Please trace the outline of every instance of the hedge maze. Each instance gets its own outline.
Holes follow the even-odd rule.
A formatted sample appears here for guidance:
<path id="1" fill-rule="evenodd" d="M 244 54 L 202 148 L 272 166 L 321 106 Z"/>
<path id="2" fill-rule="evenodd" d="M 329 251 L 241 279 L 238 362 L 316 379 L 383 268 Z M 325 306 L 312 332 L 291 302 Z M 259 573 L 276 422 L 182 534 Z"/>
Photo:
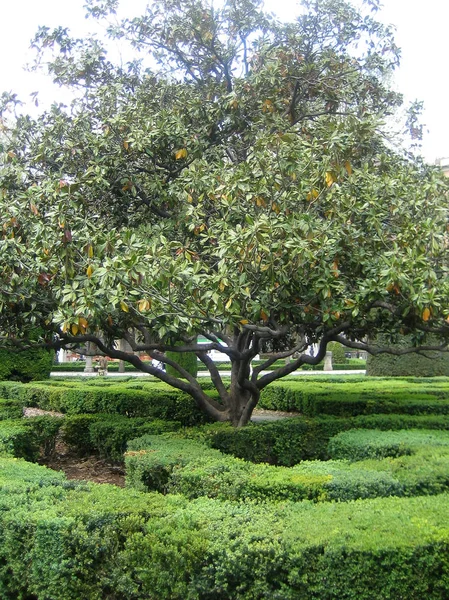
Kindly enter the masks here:
<path id="1" fill-rule="evenodd" d="M 157 383 L 57 381 L 27 384 L 0 382 L 0 597 L 26 600 L 131 599 L 178 600 L 417 599 L 441 599 L 449 597 L 449 379 L 419 380 L 415 379 L 381 380 L 333 378 L 325 383 L 319 378 L 275 384 L 264 395 L 262 405 L 282 410 L 295 407 L 303 416 L 233 430 L 229 425 L 206 423 L 188 398 Z M 66 480 L 64 475 L 34 463 L 42 451 L 50 452 L 58 432 L 80 452 L 94 452 L 126 465 L 127 489 Z M 31 405 L 65 412 L 64 418 L 47 417 L 21 418 L 22 406 Z"/>

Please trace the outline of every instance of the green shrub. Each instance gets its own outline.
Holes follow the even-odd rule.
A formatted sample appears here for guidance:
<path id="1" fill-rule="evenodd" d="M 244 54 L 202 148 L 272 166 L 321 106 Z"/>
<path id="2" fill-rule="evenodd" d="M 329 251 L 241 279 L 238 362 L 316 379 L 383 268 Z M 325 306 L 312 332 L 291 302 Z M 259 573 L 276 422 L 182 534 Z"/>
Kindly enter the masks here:
<path id="1" fill-rule="evenodd" d="M 265 464 L 252 464 L 220 453 L 207 447 L 196 441 L 164 436 L 144 436 L 129 443 L 129 449 L 126 455 L 127 484 L 141 491 L 150 490 L 166 493 L 180 493 L 192 499 L 202 496 L 224 500 L 236 500 L 249 499 L 261 501 L 306 500 L 322 501 L 335 500 L 343 501 L 381 496 L 437 494 L 449 490 L 449 432 L 397 432 L 397 439 L 407 439 L 408 452 L 400 451 L 400 444 L 392 445 L 389 441 L 390 432 L 384 435 L 383 453 L 379 452 L 380 444 L 371 446 L 376 450 L 367 453 L 363 458 L 374 456 L 378 458 L 392 454 L 399 458 L 384 460 L 367 460 L 351 463 L 336 460 L 324 462 L 306 461 L 292 468 L 276 467 Z M 329 443 L 330 449 L 337 453 L 347 452 L 348 442 L 342 442 L 337 436 L 335 444 Z"/>
<path id="2" fill-rule="evenodd" d="M 61 475 L 21 460 L 1 458 L 0 466 L 0 597 L 68 600 L 113 598 L 172 600 L 244 600 L 267 599 L 292 600 L 297 598 L 382 600 L 399 598 L 440 600 L 449 594 L 449 562 L 448 495 L 412 498 L 384 498 L 344 503 L 288 503 L 266 504 L 219 502 L 205 497 L 189 502 L 180 496 L 145 495 L 104 485 L 98 486 L 65 481 Z"/>
<path id="3" fill-rule="evenodd" d="M 424 377 L 449 376 L 449 352 L 440 352 L 435 351 L 422 354 L 411 353 L 400 356 L 395 356 L 390 354 L 368 355 L 367 364 L 367 375 L 372 376 L 381 376 L 398 377 L 409 376 Z M 399 348 L 412 347 L 413 343 L 409 336 L 404 336 L 401 340 L 392 346 Z M 387 346 L 391 345 L 385 336 L 379 336 L 373 343 L 380 346 Z M 430 339 L 429 344 L 435 342 L 441 344 L 439 341 Z"/>
<path id="4" fill-rule="evenodd" d="M 167 352 L 166 354 L 168 358 L 169 358 L 176 362 L 179 366 L 183 368 L 191 375 L 196 378 L 198 369 L 198 360 L 196 354 L 192 352 L 186 352 L 182 353 L 176 352 Z M 167 373 L 171 375 L 176 377 L 180 377 L 180 375 L 176 369 L 167 364 L 166 369 Z M 183 345 L 180 343 L 176 345 Z"/>
<path id="5" fill-rule="evenodd" d="M 23 412 L 23 408 L 22 403 L 18 400 L 4 399 L 0 399 L 0 420 L 9 419 L 18 419 L 22 417 Z"/>
<path id="6" fill-rule="evenodd" d="M 54 360 L 54 351 L 50 351 L 43 349 L 36 349 L 19 352 L 14 352 L 4 349 L 0 349 L 0 380 L 11 380 L 25 382 L 47 379 L 50 375 Z"/>
<path id="7" fill-rule="evenodd" d="M 332 342 L 327 345 L 327 350 L 332 352 L 332 360 L 333 368 L 335 369 L 337 365 L 344 365 L 348 362 L 345 353 L 345 347 L 341 344 L 337 342 Z"/>
<path id="8" fill-rule="evenodd" d="M 36 417 L 24 420 L 6 420 L 0 421 L 0 453 L 10 454 L 16 457 L 23 458 L 32 461 L 36 461 L 39 457 L 41 453 L 47 454 L 51 452 L 54 447 L 56 436 L 61 425 L 60 419 L 49 417 Z"/>
<path id="9" fill-rule="evenodd" d="M 160 434 L 165 432 L 174 431 L 180 428 L 180 422 L 156 420 L 145 418 L 130 418 L 120 415 L 98 414 L 86 414 L 84 415 L 74 415 L 66 417 L 62 431 L 63 440 L 80 454 L 98 453 L 102 457 L 115 461 L 122 461 L 127 442 L 132 439 L 147 434 Z"/>
<path id="10" fill-rule="evenodd" d="M 173 421 L 178 421 L 187 426 L 208 422 L 209 418 L 201 411 L 197 407 L 193 399 L 186 394 L 160 383 L 138 384 L 128 387 L 115 381 L 103 383 L 94 382 L 52 382 L 48 384 L 35 383 L 26 385 L 13 382 L 0 382 L 0 397 L 20 400 L 24 406 L 37 406 L 45 410 L 53 410 L 69 414 L 102 413 L 120 414 L 132 417 L 146 416 L 152 418 Z M 216 391 L 209 392 L 218 397 Z"/>
<path id="11" fill-rule="evenodd" d="M 329 439 L 343 431 L 356 428 L 388 430 L 415 429 L 449 430 L 449 415 L 423 416 L 401 415 L 392 414 L 390 415 L 381 415 L 359 416 L 351 418 L 324 417 L 314 418 L 297 417 L 271 422 L 250 425 L 245 428 L 235 429 L 228 426 L 205 426 L 198 435 L 212 447 L 237 457 L 254 462 L 264 462 L 286 466 L 292 466 L 304 460 L 327 460 L 331 457 L 328 452 Z"/>
<path id="12" fill-rule="evenodd" d="M 339 433 L 330 440 L 328 448 L 329 455 L 333 458 L 358 461 L 370 458 L 379 459 L 387 457 L 394 457 L 413 454 L 418 449 L 430 447 L 449 446 L 448 431 L 408 430 L 389 431 L 373 430 L 360 430 L 354 429 Z"/>
<path id="13" fill-rule="evenodd" d="M 449 385 L 444 384 L 432 386 L 415 383 L 400 381 L 403 385 L 393 386 L 390 381 L 385 385 L 383 381 L 371 380 L 367 380 L 359 382 L 335 382 L 329 385 L 330 381 L 317 382 L 291 381 L 273 383 L 262 391 L 259 406 L 266 409 L 290 411 L 296 411 L 309 416 L 324 414 L 340 416 L 355 416 L 361 414 L 394 413 L 419 414 L 433 414 L 438 413 L 445 414 L 449 413 Z"/>

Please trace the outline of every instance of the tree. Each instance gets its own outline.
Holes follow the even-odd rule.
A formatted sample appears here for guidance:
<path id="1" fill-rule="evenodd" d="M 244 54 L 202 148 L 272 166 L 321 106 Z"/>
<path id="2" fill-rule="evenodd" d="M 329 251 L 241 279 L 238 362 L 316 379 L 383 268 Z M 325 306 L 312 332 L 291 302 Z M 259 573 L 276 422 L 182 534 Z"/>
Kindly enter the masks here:
<path id="1" fill-rule="evenodd" d="M 399 61 L 391 30 L 375 21 L 376 0 L 367 1 L 364 14 L 343 0 L 305 1 L 303 13 L 296 22 L 282 24 L 263 12 L 259 0 L 226 0 L 220 9 L 205 0 L 156 0 L 143 16 L 109 26 L 109 36 L 130 42 L 139 58 L 123 66 L 113 64 L 98 39 L 72 39 L 67 30 L 41 28 L 34 41 L 40 61 L 59 84 L 73 89 L 77 96 L 70 107 L 55 105 L 36 119 L 26 116 L 10 117 L 17 98 L 4 95 L 1 109 L 5 139 L 0 178 L 2 231 L 1 251 L 0 328 L 3 345 L 27 346 L 27 331 L 44 327 L 43 346 L 80 349 L 88 340 L 110 357 L 125 360 L 188 394 L 214 419 L 240 426 L 247 423 L 264 387 L 305 364 L 318 364 L 331 341 L 381 354 L 387 349 L 371 347 L 364 341 L 381 332 L 412 334 L 415 347 L 396 351 L 403 353 L 427 347 L 424 337 L 427 331 L 439 336 L 444 349 L 449 335 L 448 220 L 448 184 L 438 172 L 394 146 L 384 123 L 401 106 L 402 98 L 388 87 L 389 75 Z M 193 352 L 208 368 L 221 401 L 212 400 L 169 353 Z M 120 351 L 114 341 L 120 338 L 175 369 L 179 378 L 143 363 L 136 354 Z M 207 352 L 213 349 L 226 353 L 232 362 L 231 385 L 226 387 Z M 89 17 L 105 19 L 118 8 L 116 0 L 88 2 Z M 250 364 L 265 343 L 281 350 L 253 370 Z M 276 359 L 295 355 L 295 359 L 268 374 L 263 373 Z M 197 335 L 204 336 L 210 343 L 197 345 Z M 319 348 L 312 356 L 307 352 L 312 343 Z"/>

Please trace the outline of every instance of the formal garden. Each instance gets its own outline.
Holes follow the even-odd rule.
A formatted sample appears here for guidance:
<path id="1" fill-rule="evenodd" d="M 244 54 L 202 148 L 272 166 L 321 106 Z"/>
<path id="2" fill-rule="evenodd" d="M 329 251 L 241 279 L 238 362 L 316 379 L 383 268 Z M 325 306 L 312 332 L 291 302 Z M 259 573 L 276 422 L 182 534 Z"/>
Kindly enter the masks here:
<path id="1" fill-rule="evenodd" d="M 91 33 L 76 38 L 66 27 L 39 27 L 31 43 L 36 58 L 29 69 L 48 74 L 68 100 L 41 107 L 36 93 L 31 109 L 13 91 L 0 94 L 0 599 L 11 600 L 444 600 L 449 597 L 449 178 L 419 156 L 421 103 L 406 104 L 393 82 L 400 55 L 392 27 L 378 20 L 379 0 L 302 0 L 296 16 L 287 22 L 266 11 L 261 0 L 152 0 L 142 14 L 134 15 L 135 4 L 109 0 L 84 0 Z M 84 357 L 85 361 L 54 365 L 55 355 Z M 331 351 L 337 374 L 329 376 Z"/>
<path id="2" fill-rule="evenodd" d="M 0 381 L 0 499 L 1 556 L 0 561 L 0 594 L 2 598 L 74 599 L 85 598 L 223 599 L 374 598 L 445 598 L 448 589 L 449 429 L 449 378 L 367 378 L 355 375 L 287 380 L 274 385 L 261 397 L 260 406 L 268 410 L 298 411 L 300 415 L 236 429 L 225 423 L 209 423 L 190 397 L 154 380 L 56 379 L 27 383 Z M 126 488 L 71 480 L 44 465 L 58 437 L 80 455 L 95 454 L 126 469 Z M 25 406 L 58 412 L 65 416 L 21 417 Z M 212 394 L 210 381 L 204 380 L 203 387 Z"/>

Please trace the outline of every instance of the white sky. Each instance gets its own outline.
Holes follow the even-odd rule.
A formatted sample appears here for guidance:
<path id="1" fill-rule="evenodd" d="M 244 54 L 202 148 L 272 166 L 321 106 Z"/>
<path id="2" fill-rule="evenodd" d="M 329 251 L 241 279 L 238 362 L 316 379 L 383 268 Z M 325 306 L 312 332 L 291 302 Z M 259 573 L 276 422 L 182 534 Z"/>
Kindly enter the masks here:
<path id="1" fill-rule="evenodd" d="M 396 76 L 395 88 L 405 94 L 407 100 L 423 100 L 425 104 L 424 122 L 429 130 L 425 135 L 422 152 L 428 161 L 433 162 L 436 157 L 449 157 L 449 0 L 383 0 L 384 9 L 377 17 L 397 27 L 397 43 L 402 49 L 402 65 Z M 89 27 L 89 22 L 85 20 L 84 0 L 1 0 L 2 32 L 0 36 L 0 91 L 14 91 L 25 101 L 31 92 L 38 91 L 42 105 L 56 98 L 56 90 L 38 75 L 25 72 L 22 67 L 34 57 L 28 49 L 30 40 L 40 25 L 70 27 L 74 33 L 81 36 Z M 266 8 L 278 13 L 282 17 L 292 17 L 296 11 L 296 0 L 265 0 Z M 138 14 L 140 7 L 146 4 L 148 0 L 122 0 L 128 14 Z"/>

